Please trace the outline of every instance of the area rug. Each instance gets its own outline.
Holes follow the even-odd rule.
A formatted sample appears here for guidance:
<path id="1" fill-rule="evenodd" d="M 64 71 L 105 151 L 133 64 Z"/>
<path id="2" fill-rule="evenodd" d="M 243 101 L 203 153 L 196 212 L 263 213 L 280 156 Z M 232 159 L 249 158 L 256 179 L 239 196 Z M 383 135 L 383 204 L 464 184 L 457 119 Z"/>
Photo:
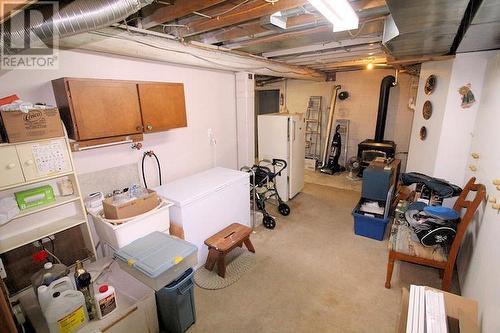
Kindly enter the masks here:
<path id="1" fill-rule="evenodd" d="M 225 278 L 220 277 L 217 273 L 217 264 L 212 271 L 209 271 L 203 266 L 196 271 L 194 275 L 194 280 L 197 286 L 204 289 L 215 290 L 225 288 L 233 284 L 238 280 L 255 265 L 256 261 L 255 254 L 243 248 L 236 248 L 226 256 L 226 271 Z"/>

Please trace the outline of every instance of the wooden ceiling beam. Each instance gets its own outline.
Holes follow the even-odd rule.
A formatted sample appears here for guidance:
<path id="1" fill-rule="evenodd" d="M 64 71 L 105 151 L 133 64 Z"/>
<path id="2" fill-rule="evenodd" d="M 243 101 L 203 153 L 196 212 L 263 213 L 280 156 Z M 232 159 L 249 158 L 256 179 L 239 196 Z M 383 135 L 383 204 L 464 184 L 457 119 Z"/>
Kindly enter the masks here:
<path id="1" fill-rule="evenodd" d="M 375 65 L 380 64 L 384 64 L 388 63 L 386 57 L 377 57 L 373 59 L 363 59 L 343 61 L 342 61 L 320 64 L 309 65 L 308 67 L 318 69 L 333 69 L 345 67 L 356 66 L 362 66 L 367 64 L 371 62 Z"/>
<path id="2" fill-rule="evenodd" d="M 394 66 L 398 65 L 400 66 L 405 65 L 409 65 L 422 63 L 430 61 L 435 61 L 446 60 L 451 59 L 455 57 L 454 55 L 427 55 L 429 56 L 424 56 L 408 58 L 395 59 L 389 58 L 388 60 L 388 64 Z"/>
<path id="3" fill-rule="evenodd" d="M 275 31 L 261 27 L 260 20 L 256 20 L 244 24 L 233 26 L 225 30 L 210 32 L 196 36 L 193 39 L 204 43 L 213 44 L 246 37 L 254 37 L 266 34 L 271 34 Z M 326 23 L 326 21 L 321 15 L 307 14 L 296 15 L 287 19 L 287 29 L 293 29 L 316 23 Z"/>
<path id="4" fill-rule="evenodd" d="M 226 0 L 178 0 L 172 5 L 168 5 L 160 7 L 155 10 L 149 15 L 142 19 L 142 25 L 144 29 L 148 29 L 161 24 L 172 21 L 178 18 L 186 16 L 194 12 L 203 10 L 222 3 Z"/>
<path id="5" fill-rule="evenodd" d="M 254 45 L 259 44 L 283 41 L 289 39 L 298 38 L 314 34 L 327 33 L 332 32 L 332 39 L 337 40 L 348 39 L 350 38 L 347 32 L 339 32 L 333 33 L 333 29 L 331 24 L 325 24 L 316 27 L 307 29 L 292 31 L 286 31 L 258 38 L 251 39 L 239 42 L 232 43 L 224 45 L 226 47 L 230 49 L 238 49 Z M 375 19 L 371 18 L 366 20 L 366 24 L 377 24 Z M 385 17 L 376 18 L 377 20 L 381 20 Z M 363 34 L 358 37 L 363 37 Z"/>
<path id="6" fill-rule="evenodd" d="M 22 0 L 12 1 L 12 0 L 7 3 L 4 3 L 4 1 L 0 1 L 0 23 L 9 18 L 11 13 L 22 10 L 31 5 L 37 2 L 37 0 Z"/>
<path id="7" fill-rule="evenodd" d="M 306 0 L 281 0 L 273 4 L 260 0 L 253 0 L 242 5 L 236 10 L 220 16 L 210 19 L 202 20 L 188 24 L 189 28 L 188 33 L 186 37 L 214 30 L 223 28 L 228 26 L 242 23 L 257 19 L 263 16 L 270 15 L 278 11 L 299 7 L 309 2 Z"/>

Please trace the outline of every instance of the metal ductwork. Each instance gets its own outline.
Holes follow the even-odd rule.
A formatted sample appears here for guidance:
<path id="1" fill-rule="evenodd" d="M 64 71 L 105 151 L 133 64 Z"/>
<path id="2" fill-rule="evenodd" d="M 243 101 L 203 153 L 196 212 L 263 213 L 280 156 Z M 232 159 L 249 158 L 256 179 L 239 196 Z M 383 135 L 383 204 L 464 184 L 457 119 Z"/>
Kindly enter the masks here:
<path id="1" fill-rule="evenodd" d="M 7 46 L 11 47 L 14 45 L 24 45 L 25 36 L 35 36 L 40 40 L 44 42 L 53 40 L 54 36 L 60 38 L 99 29 L 123 20 L 143 7 L 153 2 L 153 0 L 75 0 L 61 9 L 48 19 L 44 19 L 41 15 L 34 15 L 30 17 L 30 26 L 25 26 L 24 17 L 18 18 L 15 16 L 8 21 L 4 23 L 4 40 Z"/>
<path id="2" fill-rule="evenodd" d="M 395 76 L 389 75 L 384 77 L 381 83 L 380 89 L 378 109 L 377 120 L 374 140 L 377 142 L 382 142 L 384 139 L 388 105 L 390 90 L 395 84 Z"/>

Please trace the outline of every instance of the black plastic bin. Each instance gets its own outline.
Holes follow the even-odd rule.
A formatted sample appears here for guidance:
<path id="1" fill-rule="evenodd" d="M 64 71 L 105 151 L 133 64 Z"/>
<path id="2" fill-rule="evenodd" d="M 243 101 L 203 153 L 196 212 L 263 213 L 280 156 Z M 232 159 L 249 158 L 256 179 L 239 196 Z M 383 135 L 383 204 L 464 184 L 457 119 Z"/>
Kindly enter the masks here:
<path id="1" fill-rule="evenodd" d="M 156 298 L 158 317 L 161 332 L 176 333 L 184 333 L 189 327 L 195 323 L 196 319 L 194 296 L 194 285 L 193 278 L 194 272 L 191 267 L 179 278 L 158 291 L 156 291 Z"/>

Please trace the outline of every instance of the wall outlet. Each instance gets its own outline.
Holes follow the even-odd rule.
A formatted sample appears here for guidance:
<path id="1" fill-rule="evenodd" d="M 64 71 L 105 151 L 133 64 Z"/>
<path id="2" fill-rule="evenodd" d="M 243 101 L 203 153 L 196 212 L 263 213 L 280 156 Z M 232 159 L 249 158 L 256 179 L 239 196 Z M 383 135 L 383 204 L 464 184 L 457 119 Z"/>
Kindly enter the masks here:
<path id="1" fill-rule="evenodd" d="M 0 260 L 0 278 L 3 279 L 7 278 L 7 274 L 6 273 L 5 268 L 1 259 Z"/>

